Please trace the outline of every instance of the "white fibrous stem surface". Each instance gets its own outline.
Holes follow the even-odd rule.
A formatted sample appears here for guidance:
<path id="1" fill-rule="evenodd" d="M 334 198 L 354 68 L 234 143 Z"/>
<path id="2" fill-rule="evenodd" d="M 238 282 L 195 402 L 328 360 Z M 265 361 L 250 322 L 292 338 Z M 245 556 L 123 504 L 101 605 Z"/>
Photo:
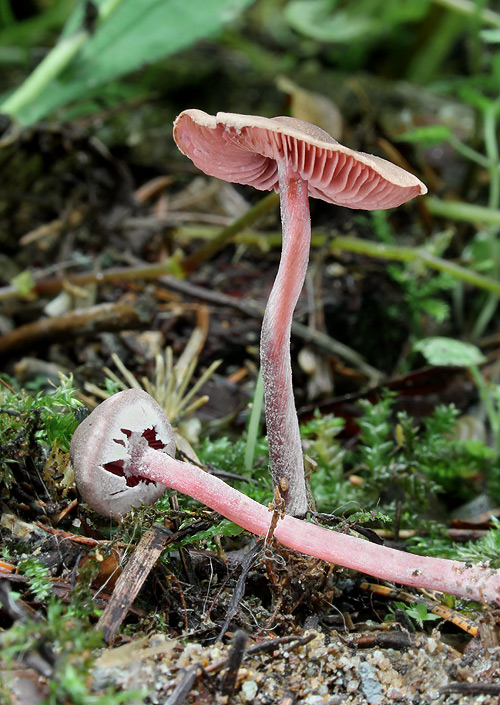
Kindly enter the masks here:
<path id="1" fill-rule="evenodd" d="M 376 577 L 409 586 L 441 591 L 472 600 L 500 605 L 500 571 L 492 569 L 484 564 L 473 565 L 446 559 L 419 556 L 368 542 L 363 539 L 339 533 L 293 517 L 287 514 L 278 521 L 274 531 L 274 538 L 287 547 L 308 555 Z M 272 519 L 269 509 L 234 489 L 221 480 L 190 464 L 176 460 L 162 453 L 147 447 L 133 472 L 143 478 L 153 480 L 198 500 L 245 529 L 259 536 L 266 536 Z"/>
<path id="2" fill-rule="evenodd" d="M 277 275 L 267 304 L 262 326 L 260 349 L 261 365 L 265 398 L 265 412 L 271 472 L 274 486 L 278 486 L 286 504 L 286 512 L 292 515 L 303 516 L 307 510 L 307 501 L 302 448 L 293 391 L 290 351 L 290 338 L 293 313 L 303 286 L 309 257 L 311 231 L 307 184 L 283 162 L 279 166 L 279 177 L 282 221 L 283 229 L 281 259 Z"/>

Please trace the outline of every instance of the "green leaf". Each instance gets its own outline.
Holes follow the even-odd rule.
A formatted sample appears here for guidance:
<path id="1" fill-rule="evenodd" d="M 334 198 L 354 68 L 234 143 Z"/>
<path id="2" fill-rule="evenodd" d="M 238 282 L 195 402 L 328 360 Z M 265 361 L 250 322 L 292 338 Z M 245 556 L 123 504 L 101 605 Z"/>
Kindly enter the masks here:
<path id="1" fill-rule="evenodd" d="M 338 3 L 334 0 L 293 0 L 285 7 L 285 17 L 293 28 L 319 41 L 338 42 L 348 42 L 359 38 L 369 31 L 373 24 L 370 18 L 366 18 L 362 16 L 354 17 L 349 12 L 338 10 L 334 12 Z"/>
<path id="2" fill-rule="evenodd" d="M 396 137 L 397 141 L 402 141 L 422 144 L 426 146 L 430 146 L 441 143 L 449 139 L 451 133 L 451 129 L 444 125 L 429 125 L 431 126 L 420 127 L 406 132 Z"/>
<path id="3" fill-rule="evenodd" d="M 500 42 L 500 29 L 492 28 L 494 29 L 485 29 L 480 32 L 481 39 L 486 43 L 499 44 Z"/>
<path id="4" fill-rule="evenodd" d="M 491 70 L 492 77 L 496 82 L 497 86 L 500 81 L 500 51 L 496 51 L 492 59 Z"/>
<path id="5" fill-rule="evenodd" d="M 496 238 L 493 242 L 488 232 L 480 229 L 473 237 L 463 250 L 462 257 L 463 261 L 468 265 L 473 267 L 477 271 L 489 273 L 493 268 L 497 257 L 500 257 L 500 243 Z"/>
<path id="6" fill-rule="evenodd" d="M 414 346 L 414 350 L 421 352 L 429 364 L 437 366 L 461 366 L 466 367 L 480 364 L 486 360 L 480 349 L 471 344 L 445 337 L 433 337 L 418 341 Z"/>
<path id="7" fill-rule="evenodd" d="M 245 530 L 238 525 L 226 519 L 222 519 L 221 521 L 207 528 L 181 540 L 180 545 L 190 545 L 196 542 L 209 540 L 216 536 L 223 536 L 232 537 L 240 534 Z"/>
<path id="8" fill-rule="evenodd" d="M 428 8 L 428 0 L 371 0 L 358 0 L 356 3 L 336 0 L 291 0 L 284 9 L 285 18 L 295 30 L 319 41 L 345 43 L 364 39 L 368 36 L 386 35 L 394 26 L 407 21 L 414 21 L 424 16 Z"/>
<path id="9" fill-rule="evenodd" d="M 24 270 L 24 271 L 20 273 L 11 280 L 11 285 L 15 287 L 18 293 L 22 296 L 27 296 L 32 293 L 35 285 L 32 275 L 28 270 Z"/>
<path id="10" fill-rule="evenodd" d="M 233 18 L 254 0 L 123 0 L 112 14 L 99 25 L 93 34 L 89 34 L 79 51 L 66 68 L 48 83 L 46 87 L 15 113 L 15 117 L 23 124 L 30 124 L 44 117 L 57 108 L 88 95 L 99 87 L 143 66 L 168 56 L 192 44 L 199 39 L 216 33 L 227 22 Z M 53 51 L 60 47 L 62 42 L 81 41 L 83 29 L 78 21 L 82 14 L 79 9 L 70 19 L 63 33 L 63 38 Z M 106 3 L 101 0 L 97 5 L 102 6 Z"/>
<path id="11" fill-rule="evenodd" d="M 28 65 L 33 47 L 44 43 L 46 39 L 51 33 L 58 32 L 71 13 L 73 8 L 72 4 L 65 2 L 57 2 L 50 5 L 47 3 L 44 11 L 29 18 L 22 21 L 17 21 L 13 24 L 3 26 L 0 32 L 0 46 L 4 48 L 10 45 L 13 48 L 24 48 L 27 50 L 26 55 L 26 62 Z"/>
<path id="12" fill-rule="evenodd" d="M 479 460 L 488 459 L 495 459 L 495 453 L 494 449 L 485 445 L 482 441 L 476 440 L 464 440 L 461 442 L 463 448 L 474 458 Z"/>
<path id="13" fill-rule="evenodd" d="M 431 316 L 440 323 L 445 322 L 449 314 L 449 305 L 445 302 L 435 298 L 426 298 L 421 300 L 420 304 L 421 310 Z"/>
<path id="14" fill-rule="evenodd" d="M 470 105 L 476 108 L 481 112 L 485 112 L 489 109 L 493 102 L 491 99 L 485 96 L 473 87 L 463 84 L 459 89 L 459 95 L 461 99 Z"/>

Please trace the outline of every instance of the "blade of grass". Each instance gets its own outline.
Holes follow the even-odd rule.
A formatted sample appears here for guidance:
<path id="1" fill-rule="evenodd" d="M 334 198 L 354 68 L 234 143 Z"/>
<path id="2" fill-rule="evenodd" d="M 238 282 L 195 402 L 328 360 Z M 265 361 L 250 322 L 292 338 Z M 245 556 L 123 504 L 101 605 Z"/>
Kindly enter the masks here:
<path id="1" fill-rule="evenodd" d="M 253 467 L 255 455 L 255 450 L 259 433 L 260 421 L 263 407 L 264 393 L 263 383 L 261 371 L 259 369 L 251 410 L 247 431 L 247 436 L 245 449 L 244 464 L 245 469 L 249 472 Z"/>
<path id="2" fill-rule="evenodd" d="M 35 100 L 37 96 L 41 94 L 48 84 L 66 68 L 88 39 L 95 27 L 87 27 L 83 21 L 80 29 L 69 36 L 62 38 L 16 91 L 12 93 L 0 107 L 1 111 L 8 114 L 15 119 L 23 108 Z M 108 0 L 99 7 L 95 25 L 101 24 L 111 15 L 124 0 Z"/>

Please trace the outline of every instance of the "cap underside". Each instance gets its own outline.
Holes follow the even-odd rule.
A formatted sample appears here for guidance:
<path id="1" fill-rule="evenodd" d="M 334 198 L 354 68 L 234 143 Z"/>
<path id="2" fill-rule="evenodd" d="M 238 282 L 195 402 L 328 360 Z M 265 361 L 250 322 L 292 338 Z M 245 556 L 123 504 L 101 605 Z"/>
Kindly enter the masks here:
<path id="1" fill-rule="evenodd" d="M 189 157 L 198 168 L 207 174 L 230 182 L 250 185 L 260 190 L 279 190 L 277 162 L 283 160 L 308 183 L 309 195 L 334 204 L 356 209 L 375 210 L 395 207 L 427 191 L 425 185 L 412 174 L 381 158 L 352 150 L 338 143 L 324 131 L 308 123 L 290 118 L 267 118 L 225 113 L 218 113 L 215 117 L 194 109 L 180 113 L 174 124 L 174 138 L 180 150 Z"/>

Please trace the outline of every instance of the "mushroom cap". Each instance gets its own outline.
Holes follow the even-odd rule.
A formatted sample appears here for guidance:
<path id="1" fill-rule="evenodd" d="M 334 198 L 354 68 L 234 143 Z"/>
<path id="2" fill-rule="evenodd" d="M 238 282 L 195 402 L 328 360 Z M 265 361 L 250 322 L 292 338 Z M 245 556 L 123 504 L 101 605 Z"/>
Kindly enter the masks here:
<path id="1" fill-rule="evenodd" d="M 171 456 L 175 456 L 175 440 L 173 430 L 162 408 L 151 396 L 141 389 L 129 389 L 113 395 L 100 404 L 77 428 L 71 441 L 70 452 L 77 488 L 84 501 L 102 516 L 119 518 L 135 507 L 156 502 L 166 489 L 163 484 L 142 480 L 130 473 L 130 464 L 134 465 L 134 459 L 129 457 L 128 440 L 132 433 L 142 436 L 147 444 Z"/>
<path id="2" fill-rule="evenodd" d="M 418 178 L 401 168 L 379 157 L 352 150 L 342 145 L 323 130 L 307 122 L 289 117 L 276 117 L 272 118 L 219 112 L 215 117 L 197 109 L 189 109 L 182 112 L 174 121 L 174 138 L 179 148 L 203 172 L 229 182 L 250 185 L 260 190 L 279 190 L 278 175 L 278 162 L 285 159 L 308 185 L 309 196 L 349 208 L 369 210 L 393 208 L 428 190 Z"/>

